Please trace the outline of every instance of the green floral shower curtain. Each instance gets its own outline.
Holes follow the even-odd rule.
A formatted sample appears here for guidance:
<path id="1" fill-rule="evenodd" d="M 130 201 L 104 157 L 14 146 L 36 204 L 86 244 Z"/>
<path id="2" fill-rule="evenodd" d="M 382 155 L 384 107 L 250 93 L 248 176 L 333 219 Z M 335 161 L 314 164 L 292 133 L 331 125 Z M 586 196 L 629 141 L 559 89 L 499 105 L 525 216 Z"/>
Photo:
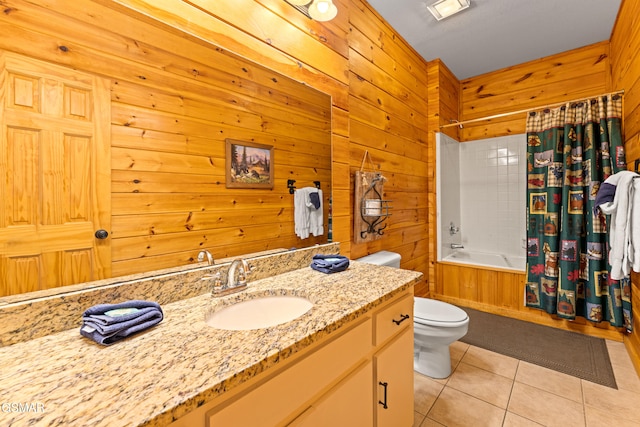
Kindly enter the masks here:
<path id="1" fill-rule="evenodd" d="M 600 211 L 594 212 L 594 203 L 599 186 L 607 177 L 626 168 L 624 149 L 621 133 L 622 101 L 619 95 L 608 95 L 578 103 L 571 103 L 558 108 L 530 113 L 527 122 L 527 277 L 526 292 L 527 306 L 538 308 L 568 320 L 580 315 L 593 322 L 608 321 L 614 326 L 631 328 L 630 284 L 628 279 L 611 280 L 608 275 L 608 250 L 607 219 Z"/>

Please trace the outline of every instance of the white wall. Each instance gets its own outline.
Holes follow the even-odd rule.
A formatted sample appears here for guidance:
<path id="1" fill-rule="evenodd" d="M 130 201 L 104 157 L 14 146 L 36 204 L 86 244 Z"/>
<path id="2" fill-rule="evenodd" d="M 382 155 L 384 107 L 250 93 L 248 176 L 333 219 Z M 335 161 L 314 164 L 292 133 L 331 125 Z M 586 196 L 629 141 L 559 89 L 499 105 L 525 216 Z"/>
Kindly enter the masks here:
<path id="1" fill-rule="evenodd" d="M 448 227 L 451 220 L 460 222 L 462 243 L 468 249 L 474 251 L 518 255 L 525 256 L 524 241 L 526 234 L 526 135 L 516 135 L 459 143 L 445 136 L 441 137 L 439 146 L 443 156 L 440 160 L 438 193 L 440 200 L 438 211 L 441 219 L 441 237 L 442 257 L 446 256 L 449 246 L 458 236 L 449 236 Z M 455 161 L 450 159 L 458 149 L 457 177 L 453 176 L 456 172 Z M 458 197 L 458 204 L 448 199 Z M 446 140 L 443 148 L 442 140 Z"/>

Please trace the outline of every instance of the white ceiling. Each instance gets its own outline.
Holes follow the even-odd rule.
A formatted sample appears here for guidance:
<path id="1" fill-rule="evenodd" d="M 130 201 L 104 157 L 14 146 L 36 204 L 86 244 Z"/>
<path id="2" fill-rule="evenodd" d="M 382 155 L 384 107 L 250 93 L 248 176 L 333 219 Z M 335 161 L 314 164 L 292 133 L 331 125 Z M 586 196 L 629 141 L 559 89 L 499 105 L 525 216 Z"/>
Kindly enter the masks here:
<path id="1" fill-rule="evenodd" d="M 366 0 L 427 61 L 440 58 L 459 80 L 609 39 L 622 0 L 472 0 L 469 8 L 457 14 L 438 22 L 427 9 L 427 4 L 432 4 L 436 0 Z"/>

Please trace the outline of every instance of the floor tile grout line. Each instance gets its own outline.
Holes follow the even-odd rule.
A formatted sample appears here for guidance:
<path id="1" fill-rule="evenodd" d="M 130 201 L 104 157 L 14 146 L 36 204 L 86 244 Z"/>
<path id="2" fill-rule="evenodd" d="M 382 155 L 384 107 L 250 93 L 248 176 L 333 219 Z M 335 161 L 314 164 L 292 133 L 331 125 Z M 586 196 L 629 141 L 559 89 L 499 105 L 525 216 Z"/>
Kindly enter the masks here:
<path id="1" fill-rule="evenodd" d="M 514 416 L 519 417 L 537 425 L 541 423 L 509 410 L 516 382 L 532 388 L 546 392 L 556 396 L 562 397 L 570 401 L 582 406 L 582 412 L 585 426 L 588 425 L 587 412 L 587 406 L 592 407 L 597 411 L 602 411 L 597 406 L 587 405 L 585 387 L 587 382 L 598 386 L 607 387 L 600 384 L 580 378 L 574 377 L 580 381 L 580 394 L 581 401 L 579 402 L 558 394 L 551 389 L 542 388 L 528 384 L 517 379 L 522 367 L 521 364 L 522 360 L 506 356 L 516 360 L 516 369 L 513 378 L 508 377 L 492 371 L 464 362 L 465 364 L 492 374 L 508 379 L 511 383 L 506 409 L 504 409 L 490 402 L 448 385 L 452 376 L 460 366 L 465 356 L 469 354 L 470 344 L 465 350 L 461 352 L 461 357 L 452 364 L 452 371 L 450 376 L 445 379 L 435 379 L 424 376 L 439 385 L 440 389 L 428 410 L 426 415 L 420 413 L 416 411 L 422 418 L 418 426 L 420 426 L 428 420 L 439 425 L 443 424 L 429 416 L 438 401 L 441 397 L 446 388 L 466 395 L 469 397 L 490 405 L 499 410 L 503 411 L 502 426 L 506 423 L 509 412 Z M 635 392 L 635 390 L 625 390 L 628 392 Z M 618 390 L 623 390 L 619 385 Z M 490 352 L 498 355 L 500 353 Z M 625 416 L 623 419 L 628 420 Z"/>
<path id="2" fill-rule="evenodd" d="M 489 370 L 479 366 L 474 365 L 468 362 L 465 362 L 463 356 L 458 364 L 463 362 L 466 364 L 474 367 L 500 376 L 506 378 L 510 380 L 515 380 L 515 374 L 513 378 L 494 371 Z M 519 364 L 522 360 L 509 356 L 487 350 L 480 347 L 469 345 L 469 348 L 473 347 L 479 349 L 483 351 L 488 352 L 499 357 L 503 357 L 508 359 L 515 360 Z M 465 356 L 466 354 L 468 352 L 465 352 Z"/>

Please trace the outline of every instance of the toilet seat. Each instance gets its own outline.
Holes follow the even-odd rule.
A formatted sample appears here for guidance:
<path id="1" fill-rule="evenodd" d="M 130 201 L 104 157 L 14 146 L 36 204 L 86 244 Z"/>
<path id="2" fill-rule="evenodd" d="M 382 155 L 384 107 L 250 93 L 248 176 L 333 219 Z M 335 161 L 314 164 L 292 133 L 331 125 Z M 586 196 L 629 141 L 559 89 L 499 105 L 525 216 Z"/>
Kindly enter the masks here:
<path id="1" fill-rule="evenodd" d="M 426 298 L 414 297 L 414 322 L 420 324 L 443 327 L 457 327 L 463 325 L 469 321 L 467 313 L 461 309 L 450 304 L 440 301 Z"/>

